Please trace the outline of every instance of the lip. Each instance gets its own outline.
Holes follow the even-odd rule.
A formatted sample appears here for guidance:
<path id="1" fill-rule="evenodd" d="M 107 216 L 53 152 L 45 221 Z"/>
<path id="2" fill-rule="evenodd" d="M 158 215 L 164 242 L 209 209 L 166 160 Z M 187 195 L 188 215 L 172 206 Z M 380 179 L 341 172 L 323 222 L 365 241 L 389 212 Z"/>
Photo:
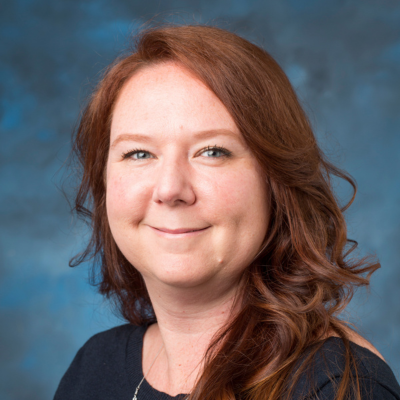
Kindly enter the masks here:
<path id="1" fill-rule="evenodd" d="M 162 227 L 158 227 L 158 228 L 152 226 L 150 227 L 161 234 L 175 235 L 180 236 L 185 235 L 194 235 L 204 231 L 209 228 L 209 226 L 204 228 L 190 228 L 170 229 Z"/>

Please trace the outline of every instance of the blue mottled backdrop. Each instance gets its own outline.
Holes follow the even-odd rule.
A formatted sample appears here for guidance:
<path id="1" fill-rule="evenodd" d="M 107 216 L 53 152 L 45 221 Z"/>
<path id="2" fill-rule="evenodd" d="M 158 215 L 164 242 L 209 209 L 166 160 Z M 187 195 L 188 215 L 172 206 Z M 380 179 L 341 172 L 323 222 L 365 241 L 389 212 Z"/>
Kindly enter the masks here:
<path id="1" fill-rule="evenodd" d="M 359 293 L 348 310 L 364 335 L 377 346 L 399 377 L 400 365 L 400 178 L 400 2 L 396 0 L 324 0 L 206 0 L 202 1 L 164 0 L 80 0 L 13 0 L 0 3 L 0 130 L 0 217 L 1 221 L 0 244 L 0 398 L 6 400 L 51 399 L 59 381 L 78 349 L 91 335 L 121 322 L 87 283 L 88 265 L 72 269 L 68 267 L 68 259 L 81 249 L 87 235 L 84 227 L 72 219 L 67 202 L 59 189 L 64 173 L 64 162 L 70 150 L 70 136 L 85 98 L 104 67 L 124 48 L 128 46 L 131 33 L 156 14 L 183 22 L 211 23 L 230 29 L 263 46 L 279 61 L 297 90 L 312 121 L 321 144 L 336 161 L 357 179 L 360 194 L 347 214 L 350 236 L 359 240 L 360 254 L 377 253 L 383 266 L 373 277 L 371 294 Z M 337 186 L 342 197 L 348 194 L 346 187 Z M 71 193 L 71 182 L 65 189 Z"/>

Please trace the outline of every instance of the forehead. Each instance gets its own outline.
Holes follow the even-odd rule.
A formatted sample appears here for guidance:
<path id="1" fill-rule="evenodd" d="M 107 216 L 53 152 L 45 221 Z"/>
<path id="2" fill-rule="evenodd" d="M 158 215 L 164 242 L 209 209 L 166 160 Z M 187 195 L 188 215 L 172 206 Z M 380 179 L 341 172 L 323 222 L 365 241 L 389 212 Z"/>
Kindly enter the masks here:
<path id="1" fill-rule="evenodd" d="M 165 63 L 142 68 L 136 72 L 126 83 L 122 89 L 115 106 L 112 118 L 111 129 L 111 136 L 129 132 L 133 129 L 138 133 L 164 133 L 191 132 L 201 130 L 228 129 L 241 135 L 232 117 L 226 108 L 216 95 L 201 81 L 189 71 L 177 63 Z"/>

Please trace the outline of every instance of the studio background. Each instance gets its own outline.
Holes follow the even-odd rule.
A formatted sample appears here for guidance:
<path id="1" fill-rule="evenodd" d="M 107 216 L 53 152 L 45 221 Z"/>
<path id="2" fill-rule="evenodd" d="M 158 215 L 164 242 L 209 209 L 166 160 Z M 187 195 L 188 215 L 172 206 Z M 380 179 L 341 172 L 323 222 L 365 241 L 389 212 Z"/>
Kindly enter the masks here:
<path id="1" fill-rule="evenodd" d="M 122 49 L 129 47 L 131 33 L 159 12 L 170 21 L 208 23 L 231 30 L 262 46 L 276 58 L 294 85 L 311 120 L 320 143 L 336 163 L 348 171 L 357 180 L 359 191 L 355 202 L 346 214 L 350 237 L 359 241 L 359 254 L 376 253 L 383 267 L 373 276 L 370 294 L 359 292 L 348 311 L 361 333 L 377 347 L 399 378 L 400 366 L 400 178 L 400 2 L 384 0 L 369 1 L 315 0 L 216 0 L 192 1 L 129 0 L 77 1 L 13 0 L 0 3 L 0 119 L 1 138 L 0 145 L 0 398 L 6 400 L 51 399 L 62 376 L 80 346 L 93 334 L 121 323 L 88 283 L 88 264 L 72 269 L 68 267 L 68 260 L 81 249 L 87 238 L 86 229 L 72 218 L 68 204 L 59 188 L 66 176 L 64 164 L 70 150 L 70 137 L 86 97 L 104 69 Z M 346 186 L 338 185 L 339 196 L 344 200 L 350 192 Z M 71 194 L 70 180 L 64 189 Z"/>

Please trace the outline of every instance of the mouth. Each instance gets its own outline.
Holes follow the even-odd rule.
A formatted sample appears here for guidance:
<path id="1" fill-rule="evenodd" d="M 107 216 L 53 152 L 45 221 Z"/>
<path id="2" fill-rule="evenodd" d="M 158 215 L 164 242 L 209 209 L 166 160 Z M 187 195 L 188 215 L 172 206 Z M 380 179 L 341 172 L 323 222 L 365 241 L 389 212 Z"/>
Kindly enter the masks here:
<path id="1" fill-rule="evenodd" d="M 158 228 L 154 227 L 150 227 L 160 232 L 168 234 L 180 235 L 185 234 L 195 233 L 203 231 L 209 228 L 209 225 L 208 227 L 202 228 L 187 228 L 173 229 L 169 229 L 161 227 Z"/>

